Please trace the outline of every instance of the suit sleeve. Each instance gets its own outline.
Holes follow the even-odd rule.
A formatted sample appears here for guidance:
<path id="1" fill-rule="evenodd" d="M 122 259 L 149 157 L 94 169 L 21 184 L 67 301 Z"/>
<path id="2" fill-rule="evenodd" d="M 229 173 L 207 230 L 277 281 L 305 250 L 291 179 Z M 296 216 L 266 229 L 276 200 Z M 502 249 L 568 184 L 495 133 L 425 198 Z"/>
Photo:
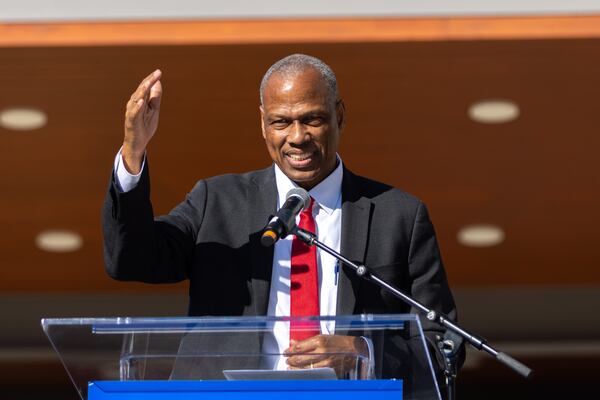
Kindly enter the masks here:
<path id="1" fill-rule="evenodd" d="M 454 301 L 447 280 L 433 226 L 430 220 L 426 206 L 421 201 L 418 205 L 410 240 L 408 259 L 412 295 L 427 307 L 442 313 L 455 320 L 457 316 Z M 434 328 L 431 324 L 423 329 Z M 414 308 L 411 312 L 417 312 Z"/>
<path id="2" fill-rule="evenodd" d="M 454 300 L 449 287 L 440 252 L 433 227 L 426 207 L 423 203 L 419 202 L 415 218 L 410 241 L 408 259 L 411 284 L 411 293 L 413 297 L 430 309 L 447 316 L 453 321 L 457 321 L 457 312 Z M 436 372 L 440 373 L 444 365 L 443 360 L 436 347 L 436 336 L 444 334 L 445 329 L 437 324 L 430 321 L 425 318 L 421 318 L 423 330 L 430 349 L 430 353 L 435 367 L 437 362 L 438 367 Z M 458 357 L 458 364 L 461 365 L 464 360 L 464 347 L 462 347 Z M 418 314 L 418 310 L 412 308 L 410 312 Z"/>
<path id="3" fill-rule="evenodd" d="M 167 215 L 155 219 L 150 198 L 149 166 L 146 164 L 139 182 L 131 191 L 125 193 L 120 191 L 116 183 L 113 171 L 102 214 L 105 265 L 108 275 L 117 280 L 133 280 L 151 283 L 169 283 L 178 282 L 187 278 L 193 255 L 198 230 L 203 218 L 206 199 L 206 184 L 201 180 L 181 203 Z"/>

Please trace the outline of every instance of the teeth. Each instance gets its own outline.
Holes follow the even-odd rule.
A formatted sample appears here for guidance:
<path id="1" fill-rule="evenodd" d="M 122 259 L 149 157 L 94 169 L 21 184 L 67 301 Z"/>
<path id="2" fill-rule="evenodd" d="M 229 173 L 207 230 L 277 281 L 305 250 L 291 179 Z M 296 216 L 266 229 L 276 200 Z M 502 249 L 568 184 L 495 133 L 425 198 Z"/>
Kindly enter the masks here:
<path id="1" fill-rule="evenodd" d="M 304 155 L 292 154 L 288 154 L 289 157 L 296 161 L 302 161 L 307 159 L 310 158 L 310 154 Z"/>

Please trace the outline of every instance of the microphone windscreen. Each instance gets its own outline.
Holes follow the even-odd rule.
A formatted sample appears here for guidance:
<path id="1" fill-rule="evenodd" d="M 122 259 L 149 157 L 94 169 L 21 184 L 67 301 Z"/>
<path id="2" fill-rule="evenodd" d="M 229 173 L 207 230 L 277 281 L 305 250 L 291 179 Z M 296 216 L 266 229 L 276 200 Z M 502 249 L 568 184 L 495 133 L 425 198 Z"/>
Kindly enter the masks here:
<path id="1" fill-rule="evenodd" d="M 310 206 L 310 196 L 306 190 L 302 188 L 297 187 L 297 188 L 290 189 L 286 195 L 286 199 L 287 199 L 293 196 L 296 196 L 302 199 L 302 205 L 303 203 L 302 210 L 303 210 Z"/>

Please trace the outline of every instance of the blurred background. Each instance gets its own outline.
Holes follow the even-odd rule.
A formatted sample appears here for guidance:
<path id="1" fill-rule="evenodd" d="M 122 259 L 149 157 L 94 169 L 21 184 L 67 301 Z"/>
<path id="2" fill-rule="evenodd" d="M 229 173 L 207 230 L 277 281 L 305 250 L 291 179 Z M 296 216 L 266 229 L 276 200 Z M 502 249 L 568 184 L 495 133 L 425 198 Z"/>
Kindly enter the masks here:
<path id="1" fill-rule="evenodd" d="M 198 178 L 262 168 L 271 163 L 261 138 L 257 92 L 262 75 L 275 60 L 299 51 L 324 59 L 336 72 L 349 117 L 340 152 L 345 164 L 355 172 L 398 186 L 422 198 L 429 207 L 463 326 L 487 338 L 491 344 L 533 367 L 535 376 L 527 382 L 485 354 L 471 349 L 458 381 L 458 398 L 577 398 L 592 390 L 594 367 L 600 360 L 600 275 L 598 259 L 600 210 L 599 129 L 600 103 L 600 1 L 340 1 L 277 2 L 273 0 L 201 2 L 35 0 L 1 1 L 0 6 L 0 219 L 0 391 L 3 399 L 77 399 L 77 394 L 39 324 L 43 317 L 178 316 L 186 314 L 187 284 L 153 286 L 111 281 L 103 271 L 100 212 L 114 157 L 121 144 L 124 105 L 140 80 L 156 68 L 163 70 L 164 95 L 159 129 L 149 149 L 154 212 L 163 214 L 180 201 Z"/>

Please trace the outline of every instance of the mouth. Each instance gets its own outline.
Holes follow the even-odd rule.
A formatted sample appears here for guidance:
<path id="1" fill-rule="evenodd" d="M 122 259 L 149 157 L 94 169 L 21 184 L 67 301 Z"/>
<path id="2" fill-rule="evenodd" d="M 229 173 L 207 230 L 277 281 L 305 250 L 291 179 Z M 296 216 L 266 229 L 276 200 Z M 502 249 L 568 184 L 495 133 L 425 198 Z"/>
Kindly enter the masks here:
<path id="1" fill-rule="evenodd" d="M 312 152 L 290 153 L 286 153 L 285 156 L 289 163 L 292 167 L 300 169 L 308 167 L 311 164 L 315 157 L 315 153 L 313 150 Z"/>

